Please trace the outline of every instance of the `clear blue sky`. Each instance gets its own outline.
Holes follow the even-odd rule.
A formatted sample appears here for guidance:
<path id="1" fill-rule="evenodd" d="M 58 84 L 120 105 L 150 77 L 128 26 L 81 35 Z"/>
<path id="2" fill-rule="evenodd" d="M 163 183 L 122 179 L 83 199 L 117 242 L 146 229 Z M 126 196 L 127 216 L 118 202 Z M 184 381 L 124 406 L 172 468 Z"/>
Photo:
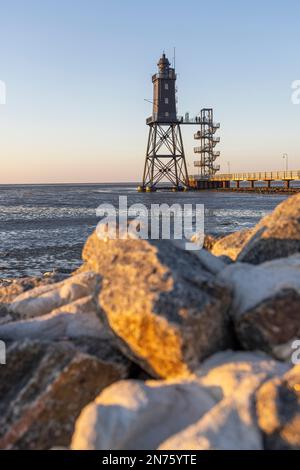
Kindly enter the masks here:
<path id="1" fill-rule="evenodd" d="M 291 103 L 291 82 L 300 78 L 299 50 L 300 46 L 300 2 L 296 0 L 266 0 L 262 1 L 215 0 L 211 2 L 199 0 L 139 0 L 9 0 L 0 0 L 0 40 L 1 46 L 0 79 L 7 84 L 7 105 L 0 105 L 0 150 L 1 162 L 0 183 L 136 181 L 141 178 L 147 135 L 145 119 L 151 112 L 151 105 L 143 100 L 152 96 L 151 74 L 156 71 L 156 64 L 163 48 L 170 57 L 176 45 L 180 115 L 187 111 L 192 114 L 207 106 L 214 107 L 216 120 L 221 121 L 221 169 L 227 172 L 227 161 L 231 162 L 231 171 L 272 170 L 284 168 L 282 153 L 289 152 L 290 168 L 300 169 L 300 143 L 299 139 L 300 107 Z M 189 170 L 193 174 L 193 128 L 184 131 Z"/>

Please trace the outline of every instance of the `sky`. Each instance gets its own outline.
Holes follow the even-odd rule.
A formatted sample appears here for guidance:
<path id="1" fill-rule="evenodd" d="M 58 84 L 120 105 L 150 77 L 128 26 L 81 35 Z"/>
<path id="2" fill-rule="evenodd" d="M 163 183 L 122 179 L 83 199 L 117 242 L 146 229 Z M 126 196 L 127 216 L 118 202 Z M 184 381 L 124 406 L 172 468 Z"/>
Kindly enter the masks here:
<path id="1" fill-rule="evenodd" d="M 221 171 L 227 172 L 229 161 L 231 172 L 284 170 L 283 152 L 289 154 L 289 169 L 300 169 L 300 142 L 299 138 L 300 106 L 291 102 L 291 83 L 300 78 L 299 46 L 300 42 L 300 2 L 296 0 L 225 0 L 205 1 L 201 0 L 42 0 L 0 0 L 0 80 L 6 84 L 6 104 L 0 104 L 0 183 L 36 183 L 141 181 L 148 129 L 144 121 L 151 113 L 152 90 L 151 75 L 156 72 L 156 64 L 163 50 L 171 58 L 175 46 L 179 113 L 197 114 L 202 107 L 213 107 L 216 121 L 221 122 L 219 147 Z M 194 129 L 187 125 L 183 132 L 189 173 L 196 173 L 193 165 Z"/>

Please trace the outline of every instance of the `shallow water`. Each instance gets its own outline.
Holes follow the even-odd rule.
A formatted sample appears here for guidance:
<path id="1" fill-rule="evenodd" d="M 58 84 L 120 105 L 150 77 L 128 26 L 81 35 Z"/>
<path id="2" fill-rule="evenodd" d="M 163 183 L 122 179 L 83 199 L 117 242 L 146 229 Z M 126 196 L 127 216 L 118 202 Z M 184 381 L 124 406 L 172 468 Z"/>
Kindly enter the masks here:
<path id="1" fill-rule="evenodd" d="M 103 203 L 109 203 L 118 207 L 118 195 L 128 195 L 128 204 L 143 203 L 148 207 L 153 203 L 205 204 L 205 232 L 219 235 L 254 226 L 261 217 L 272 211 L 275 206 L 288 196 L 281 194 L 260 194 L 210 191 L 177 193 L 168 192 L 144 193 L 136 193 L 136 184 L 96 184 L 88 185 L 0 185 L 0 278 L 40 274 L 55 269 L 69 273 L 80 265 L 82 246 L 99 221 L 96 215 L 96 208 Z"/>

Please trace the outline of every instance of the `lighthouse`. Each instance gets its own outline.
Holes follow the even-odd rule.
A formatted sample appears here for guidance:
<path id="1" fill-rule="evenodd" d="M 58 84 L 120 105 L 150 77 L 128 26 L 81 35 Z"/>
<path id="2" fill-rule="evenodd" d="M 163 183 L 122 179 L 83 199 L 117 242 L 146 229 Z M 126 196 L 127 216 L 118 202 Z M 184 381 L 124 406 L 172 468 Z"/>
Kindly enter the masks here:
<path id="1" fill-rule="evenodd" d="M 176 102 L 176 78 L 175 67 L 172 67 L 164 52 L 157 64 L 158 68 L 157 72 L 152 76 L 153 88 L 153 106 L 152 115 L 145 121 L 149 128 L 148 141 L 146 153 L 142 184 L 139 190 L 146 191 L 155 191 L 164 181 L 172 190 L 181 190 L 188 187 L 188 176 L 182 137 L 180 125 L 180 121 L 177 117 Z"/>
<path id="2" fill-rule="evenodd" d="M 176 78 L 175 69 L 170 67 L 169 61 L 164 54 L 163 54 L 158 63 L 158 73 L 154 74 L 152 78 L 153 86 L 153 120 L 163 123 L 163 122 L 177 122 L 176 109 L 176 92 L 175 86 Z"/>

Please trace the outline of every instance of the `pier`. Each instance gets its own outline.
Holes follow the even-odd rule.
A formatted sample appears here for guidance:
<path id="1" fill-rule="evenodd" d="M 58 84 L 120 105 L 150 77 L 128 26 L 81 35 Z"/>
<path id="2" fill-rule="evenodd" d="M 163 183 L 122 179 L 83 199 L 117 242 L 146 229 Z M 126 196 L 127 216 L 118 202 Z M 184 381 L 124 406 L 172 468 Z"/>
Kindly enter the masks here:
<path id="1" fill-rule="evenodd" d="M 252 190 L 258 189 L 273 190 L 272 182 L 280 182 L 284 183 L 284 189 L 288 190 L 292 189 L 290 185 L 291 181 L 300 181 L 300 170 L 294 171 L 284 171 L 262 172 L 235 173 L 219 174 L 215 174 L 208 178 L 203 178 L 198 175 L 190 176 L 189 179 L 190 187 L 194 189 L 254 189 Z M 241 182 L 246 182 L 250 183 L 250 187 L 240 187 Z M 254 184 L 258 182 L 266 183 L 264 187 L 259 186 L 259 188 Z M 236 183 L 234 187 L 230 186 L 232 182 Z"/>

